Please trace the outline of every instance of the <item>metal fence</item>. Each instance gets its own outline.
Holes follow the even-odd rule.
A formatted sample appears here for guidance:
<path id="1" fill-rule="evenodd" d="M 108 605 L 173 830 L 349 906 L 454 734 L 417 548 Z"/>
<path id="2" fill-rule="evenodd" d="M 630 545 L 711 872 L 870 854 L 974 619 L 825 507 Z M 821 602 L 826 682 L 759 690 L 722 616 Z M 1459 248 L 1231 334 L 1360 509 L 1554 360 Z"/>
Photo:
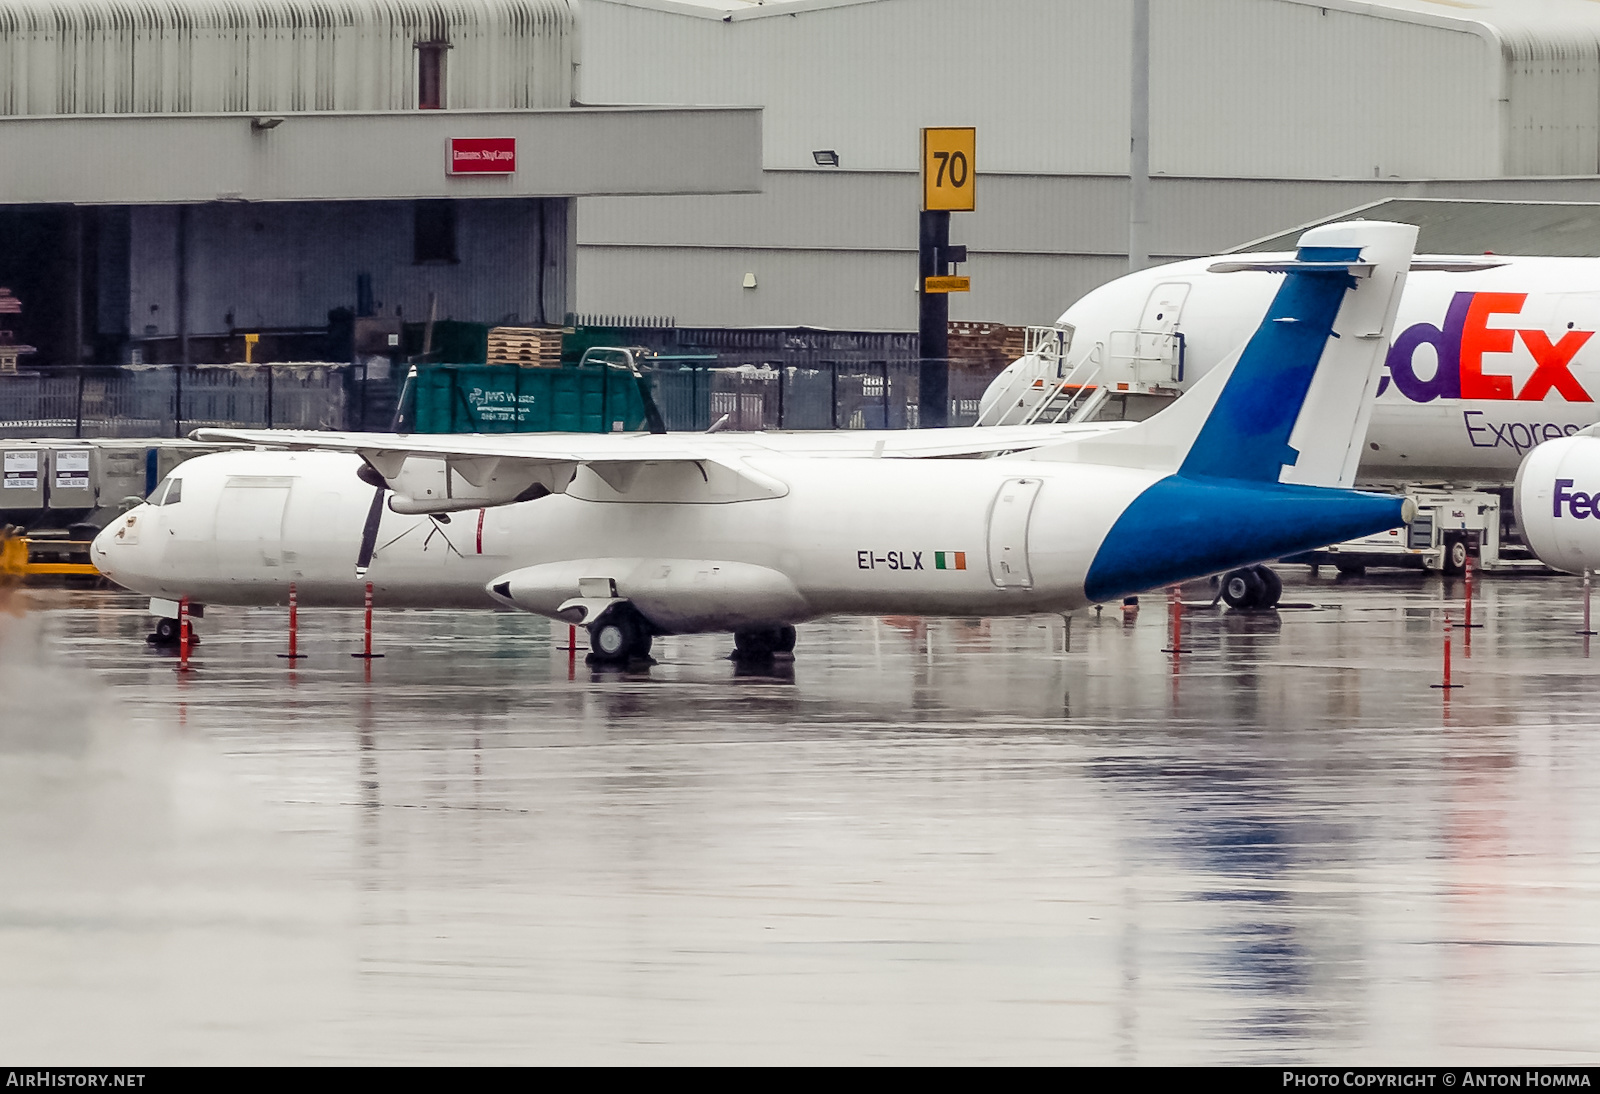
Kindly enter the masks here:
<path id="1" fill-rule="evenodd" d="M 668 324 L 580 328 L 580 344 L 639 345 L 659 355 L 654 370 L 655 396 L 670 430 L 704 430 L 727 414 L 726 430 L 902 429 L 919 427 L 921 360 L 916 332 L 858 332 L 803 328 L 691 328 Z M 1009 360 L 993 354 L 987 359 L 937 361 L 947 369 L 950 402 L 947 421 L 951 426 L 976 424 L 982 392 Z"/>
<path id="2" fill-rule="evenodd" d="M 652 378 L 656 401 L 670 430 L 705 431 L 726 417 L 721 427 L 730 430 L 765 430 L 900 429 L 920 427 L 920 361 L 819 362 L 811 365 L 706 366 L 658 367 Z M 994 374 L 993 370 L 975 371 L 950 369 L 948 425 L 975 425 L 980 397 Z"/>
<path id="3" fill-rule="evenodd" d="M 201 426 L 266 427 L 310 429 L 385 429 L 392 419 L 397 384 L 387 368 L 380 372 L 365 366 L 310 362 L 261 365 L 206 365 L 68 369 L 0 376 L 0 437 L 180 437 Z"/>
<path id="4" fill-rule="evenodd" d="M 0 376 L 0 437 L 180 437 L 201 426 L 387 431 L 393 421 L 403 368 L 383 361 L 364 364 L 296 363 L 91 368 Z M 721 428 L 731 430 L 901 429 L 918 427 L 921 361 L 916 359 L 816 360 L 817 349 L 770 347 L 696 354 L 698 361 L 660 361 L 651 371 L 652 390 L 668 430 L 703 431 L 725 418 Z M 975 424 L 980 396 L 998 368 L 949 364 L 949 425 Z"/>

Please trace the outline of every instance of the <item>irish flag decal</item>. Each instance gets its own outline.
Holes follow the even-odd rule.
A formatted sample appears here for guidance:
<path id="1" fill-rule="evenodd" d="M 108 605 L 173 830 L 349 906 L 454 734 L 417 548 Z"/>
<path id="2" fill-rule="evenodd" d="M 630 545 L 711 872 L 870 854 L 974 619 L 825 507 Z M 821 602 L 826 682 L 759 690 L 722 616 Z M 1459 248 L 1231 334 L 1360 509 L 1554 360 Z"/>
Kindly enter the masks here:
<path id="1" fill-rule="evenodd" d="M 934 554 L 935 568 L 939 570 L 951 569 L 956 570 L 966 570 L 966 552 L 949 552 L 941 551 Z"/>

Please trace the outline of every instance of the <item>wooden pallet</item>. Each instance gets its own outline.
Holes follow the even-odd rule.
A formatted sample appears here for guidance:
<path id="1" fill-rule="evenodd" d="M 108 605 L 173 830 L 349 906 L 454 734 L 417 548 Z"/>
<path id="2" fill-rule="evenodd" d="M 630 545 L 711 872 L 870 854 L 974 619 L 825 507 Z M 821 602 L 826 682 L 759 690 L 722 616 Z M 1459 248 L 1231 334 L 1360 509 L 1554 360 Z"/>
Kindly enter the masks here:
<path id="1" fill-rule="evenodd" d="M 1008 362 L 1023 355 L 1026 329 L 991 323 L 956 321 L 948 323 L 948 341 L 949 353 L 952 358 L 1005 358 Z"/>
<path id="2" fill-rule="evenodd" d="M 563 328 L 496 327 L 489 330 L 487 340 L 487 364 L 501 364 L 560 365 L 564 332 Z"/>

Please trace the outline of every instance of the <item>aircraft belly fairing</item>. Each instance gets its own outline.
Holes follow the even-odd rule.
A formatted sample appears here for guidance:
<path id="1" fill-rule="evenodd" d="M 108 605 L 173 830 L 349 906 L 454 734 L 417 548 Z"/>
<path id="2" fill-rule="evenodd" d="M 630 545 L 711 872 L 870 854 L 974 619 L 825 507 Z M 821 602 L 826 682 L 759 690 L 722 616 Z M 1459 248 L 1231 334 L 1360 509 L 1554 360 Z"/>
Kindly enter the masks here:
<path id="1" fill-rule="evenodd" d="M 572 560 L 523 567 L 491 580 L 489 590 L 509 605 L 575 623 L 590 624 L 612 603 L 628 601 L 663 634 L 734 630 L 752 626 L 806 621 L 816 615 L 787 575 L 770 568 L 737 561 L 661 558 L 604 558 Z M 585 583 L 600 581 L 608 587 L 593 596 L 583 596 Z"/>

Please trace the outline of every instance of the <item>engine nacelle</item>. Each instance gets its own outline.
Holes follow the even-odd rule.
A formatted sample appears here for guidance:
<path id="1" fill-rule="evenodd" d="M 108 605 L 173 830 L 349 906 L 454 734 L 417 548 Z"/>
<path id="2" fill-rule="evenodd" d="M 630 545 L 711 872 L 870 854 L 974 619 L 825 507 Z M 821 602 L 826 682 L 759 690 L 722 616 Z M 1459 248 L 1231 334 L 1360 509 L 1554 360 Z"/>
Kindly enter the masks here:
<path id="1" fill-rule="evenodd" d="M 1542 561 L 1553 568 L 1575 573 L 1600 569 L 1600 437 L 1579 434 L 1548 441 L 1534 448 L 1524 459 L 1517 474 L 1514 497 L 1517 522 L 1528 545 Z"/>
<path id="2" fill-rule="evenodd" d="M 364 454 L 370 472 L 362 477 L 370 483 L 375 477 L 394 491 L 387 504 L 393 512 L 409 515 L 445 513 L 531 500 L 566 489 L 577 469 L 574 463 L 489 457 L 435 458 L 402 454 Z"/>

